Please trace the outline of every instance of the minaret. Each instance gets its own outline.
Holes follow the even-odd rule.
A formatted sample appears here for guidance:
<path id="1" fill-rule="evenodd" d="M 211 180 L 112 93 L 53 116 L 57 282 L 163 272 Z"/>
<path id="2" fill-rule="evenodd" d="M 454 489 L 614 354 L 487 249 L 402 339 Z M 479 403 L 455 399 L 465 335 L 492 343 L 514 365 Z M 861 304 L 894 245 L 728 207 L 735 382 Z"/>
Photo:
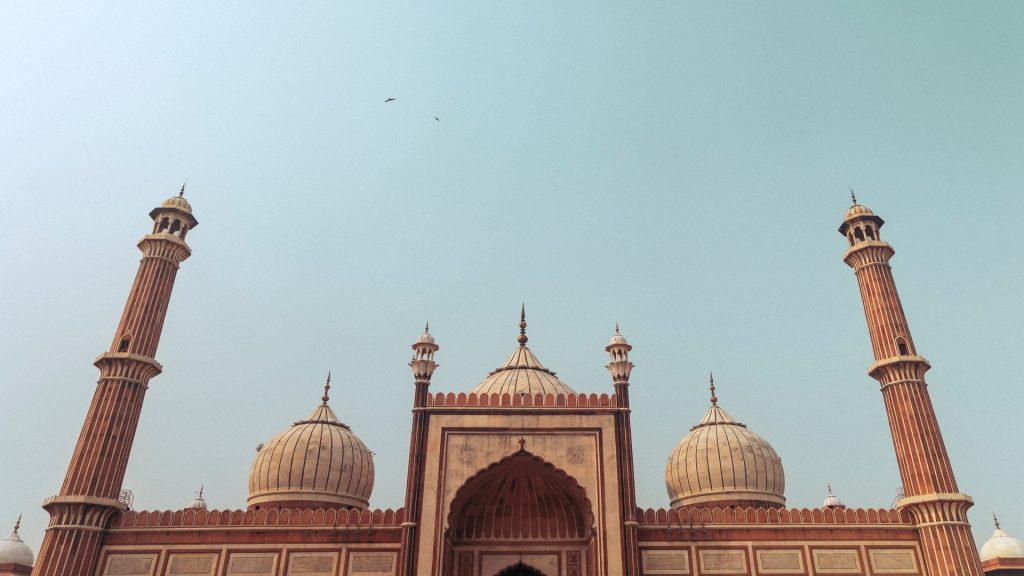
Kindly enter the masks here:
<path id="1" fill-rule="evenodd" d="M 631 426 L 629 402 L 629 378 L 634 365 L 628 358 L 632 347 L 622 335 L 616 322 L 615 333 L 605 349 L 609 355 L 609 363 L 606 367 L 611 375 L 619 409 L 616 413 L 615 419 L 619 474 L 619 497 L 623 527 L 623 566 L 622 575 L 627 576 L 639 576 L 640 572 L 637 530 L 634 467 L 632 449 Z"/>
<path id="2" fill-rule="evenodd" d="M 423 497 L 422 480 L 427 450 L 428 416 L 425 410 L 431 377 L 438 365 L 434 360 L 434 354 L 439 348 L 429 330 L 428 322 L 424 332 L 412 347 L 414 354 L 409 364 L 414 376 L 415 393 L 407 479 L 407 488 L 405 505 L 406 519 L 402 526 L 402 543 L 399 556 L 397 575 L 410 576 L 415 575 L 421 505 Z"/>
<path id="3" fill-rule="evenodd" d="M 143 256 L 109 351 L 100 355 L 94 363 L 101 373 L 98 383 L 59 495 L 47 499 L 43 505 L 51 517 L 33 573 L 37 576 L 90 576 L 94 574 L 103 532 L 113 514 L 127 508 L 119 496 L 149 379 L 161 373 L 162 367 L 154 358 L 179 264 L 190 256 L 191 252 L 184 238 L 198 224 L 182 191 L 150 212 L 155 226 L 138 244 Z"/>
<path id="4" fill-rule="evenodd" d="M 889 261 L 894 254 L 893 248 L 881 239 L 879 233 L 884 221 L 852 196 L 853 203 L 838 231 L 850 241 L 844 260 L 856 273 L 875 359 L 867 373 L 880 383 L 889 422 L 905 497 L 898 502 L 899 507 L 908 509 L 917 524 L 925 563 L 930 576 L 979 576 L 983 573 L 965 511 L 974 503 L 969 496 L 959 492 L 929 396 L 924 376 L 930 365 L 926 359 L 918 355 L 898 296 Z"/>

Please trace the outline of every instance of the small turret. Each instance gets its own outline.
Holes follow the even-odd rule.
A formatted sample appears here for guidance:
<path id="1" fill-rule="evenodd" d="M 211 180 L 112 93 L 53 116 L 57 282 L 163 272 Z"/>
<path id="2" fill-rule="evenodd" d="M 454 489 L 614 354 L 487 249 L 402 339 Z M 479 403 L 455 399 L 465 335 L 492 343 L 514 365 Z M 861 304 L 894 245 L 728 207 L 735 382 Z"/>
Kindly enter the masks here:
<path id="1" fill-rule="evenodd" d="M 423 381 L 428 383 L 438 365 L 434 360 L 434 354 L 439 348 L 433 337 L 429 332 L 429 322 L 427 322 L 423 333 L 418 340 L 412 347 L 414 354 L 409 364 L 417 382 Z"/>

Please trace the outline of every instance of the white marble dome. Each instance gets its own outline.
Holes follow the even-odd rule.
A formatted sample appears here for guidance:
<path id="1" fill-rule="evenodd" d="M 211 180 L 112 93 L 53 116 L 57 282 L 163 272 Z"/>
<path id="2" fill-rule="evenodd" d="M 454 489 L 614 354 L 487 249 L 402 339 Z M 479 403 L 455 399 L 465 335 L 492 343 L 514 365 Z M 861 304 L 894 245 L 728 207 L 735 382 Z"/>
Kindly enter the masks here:
<path id="1" fill-rule="evenodd" d="M 327 403 L 327 396 L 325 391 L 324 402 L 307 417 L 273 438 L 260 448 L 250 471 L 248 504 L 249 508 L 304 506 L 366 508 L 373 488 L 375 471 L 372 453 L 347 425 L 341 423 Z"/>
<path id="2" fill-rule="evenodd" d="M 19 564 L 25 566 L 32 566 L 34 563 L 34 555 L 31 549 L 23 542 L 18 533 L 18 529 L 20 525 L 20 518 L 11 534 L 7 539 L 0 541 L 0 564 Z"/>
<path id="3" fill-rule="evenodd" d="M 981 560 L 984 561 L 999 558 L 1024 558 L 1024 543 L 1019 539 L 1012 537 L 1000 528 L 997 521 L 995 531 L 990 539 L 985 542 L 981 548 L 979 555 Z"/>
<path id="4" fill-rule="evenodd" d="M 672 507 L 728 505 L 769 506 L 784 506 L 785 479 L 781 460 L 769 443 L 734 419 L 714 401 L 701 420 L 678 444 L 669 457 L 665 474 L 666 486 Z"/>

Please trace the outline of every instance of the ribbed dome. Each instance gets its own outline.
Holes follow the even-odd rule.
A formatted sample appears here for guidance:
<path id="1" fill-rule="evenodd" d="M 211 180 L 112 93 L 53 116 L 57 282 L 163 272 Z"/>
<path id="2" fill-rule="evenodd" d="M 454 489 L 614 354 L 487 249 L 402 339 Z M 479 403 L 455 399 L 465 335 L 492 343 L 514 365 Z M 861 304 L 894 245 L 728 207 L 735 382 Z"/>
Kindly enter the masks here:
<path id="1" fill-rule="evenodd" d="M 845 215 L 844 220 L 850 219 L 859 216 L 872 215 L 874 214 L 872 210 L 865 206 L 860 204 L 855 204 L 850 207 Z"/>
<path id="2" fill-rule="evenodd" d="M 999 527 L 998 521 L 996 521 L 996 529 L 990 539 L 984 543 L 979 554 L 981 561 L 991 560 L 997 558 L 1024 558 L 1024 542 L 1009 535 Z"/>
<path id="3" fill-rule="evenodd" d="M 18 528 L 20 525 L 20 517 L 11 534 L 7 539 L 0 541 L 0 564 L 18 564 L 31 567 L 34 563 L 34 555 L 28 545 L 23 542 L 18 533 Z"/>
<path id="4" fill-rule="evenodd" d="M 161 205 L 162 208 L 175 208 L 186 212 L 190 214 L 192 213 L 192 208 L 188 201 L 181 195 L 171 197 L 164 201 Z"/>
<path id="5" fill-rule="evenodd" d="M 482 394 L 516 394 L 520 393 L 535 394 L 574 394 L 573 390 L 567 385 L 556 377 L 555 372 L 544 367 L 527 346 L 521 344 L 508 358 L 503 365 L 491 372 L 482 382 L 472 389 L 471 393 Z"/>
<path id="6" fill-rule="evenodd" d="M 291 428 L 269 440 L 260 450 L 252 466 L 249 481 L 248 506 L 298 506 L 309 507 L 314 506 L 367 508 L 374 481 L 374 466 L 371 452 L 346 424 L 341 423 L 328 405 L 325 391 L 324 403 L 316 408 L 306 419 L 295 423 Z"/>
<path id="7" fill-rule="evenodd" d="M 669 458 L 666 469 L 666 485 L 671 504 L 675 507 L 694 505 L 785 505 L 784 476 L 781 460 L 769 444 L 742 424 L 735 422 L 727 412 L 713 403 L 700 422 L 680 441 Z"/>

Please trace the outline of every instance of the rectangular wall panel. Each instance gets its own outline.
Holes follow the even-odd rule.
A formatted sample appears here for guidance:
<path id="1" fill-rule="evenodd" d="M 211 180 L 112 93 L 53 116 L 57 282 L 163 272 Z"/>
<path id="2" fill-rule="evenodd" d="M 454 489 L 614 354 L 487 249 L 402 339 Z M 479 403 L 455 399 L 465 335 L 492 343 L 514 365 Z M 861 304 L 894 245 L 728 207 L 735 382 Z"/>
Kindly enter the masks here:
<path id="1" fill-rule="evenodd" d="M 689 551 L 685 550 L 641 550 L 642 571 L 646 575 L 685 575 L 690 573 L 690 566 Z"/>
<path id="2" fill-rule="evenodd" d="M 112 554 L 107 557 L 106 563 L 102 572 L 103 576 L 152 576 L 156 565 L 157 554 Z"/>

